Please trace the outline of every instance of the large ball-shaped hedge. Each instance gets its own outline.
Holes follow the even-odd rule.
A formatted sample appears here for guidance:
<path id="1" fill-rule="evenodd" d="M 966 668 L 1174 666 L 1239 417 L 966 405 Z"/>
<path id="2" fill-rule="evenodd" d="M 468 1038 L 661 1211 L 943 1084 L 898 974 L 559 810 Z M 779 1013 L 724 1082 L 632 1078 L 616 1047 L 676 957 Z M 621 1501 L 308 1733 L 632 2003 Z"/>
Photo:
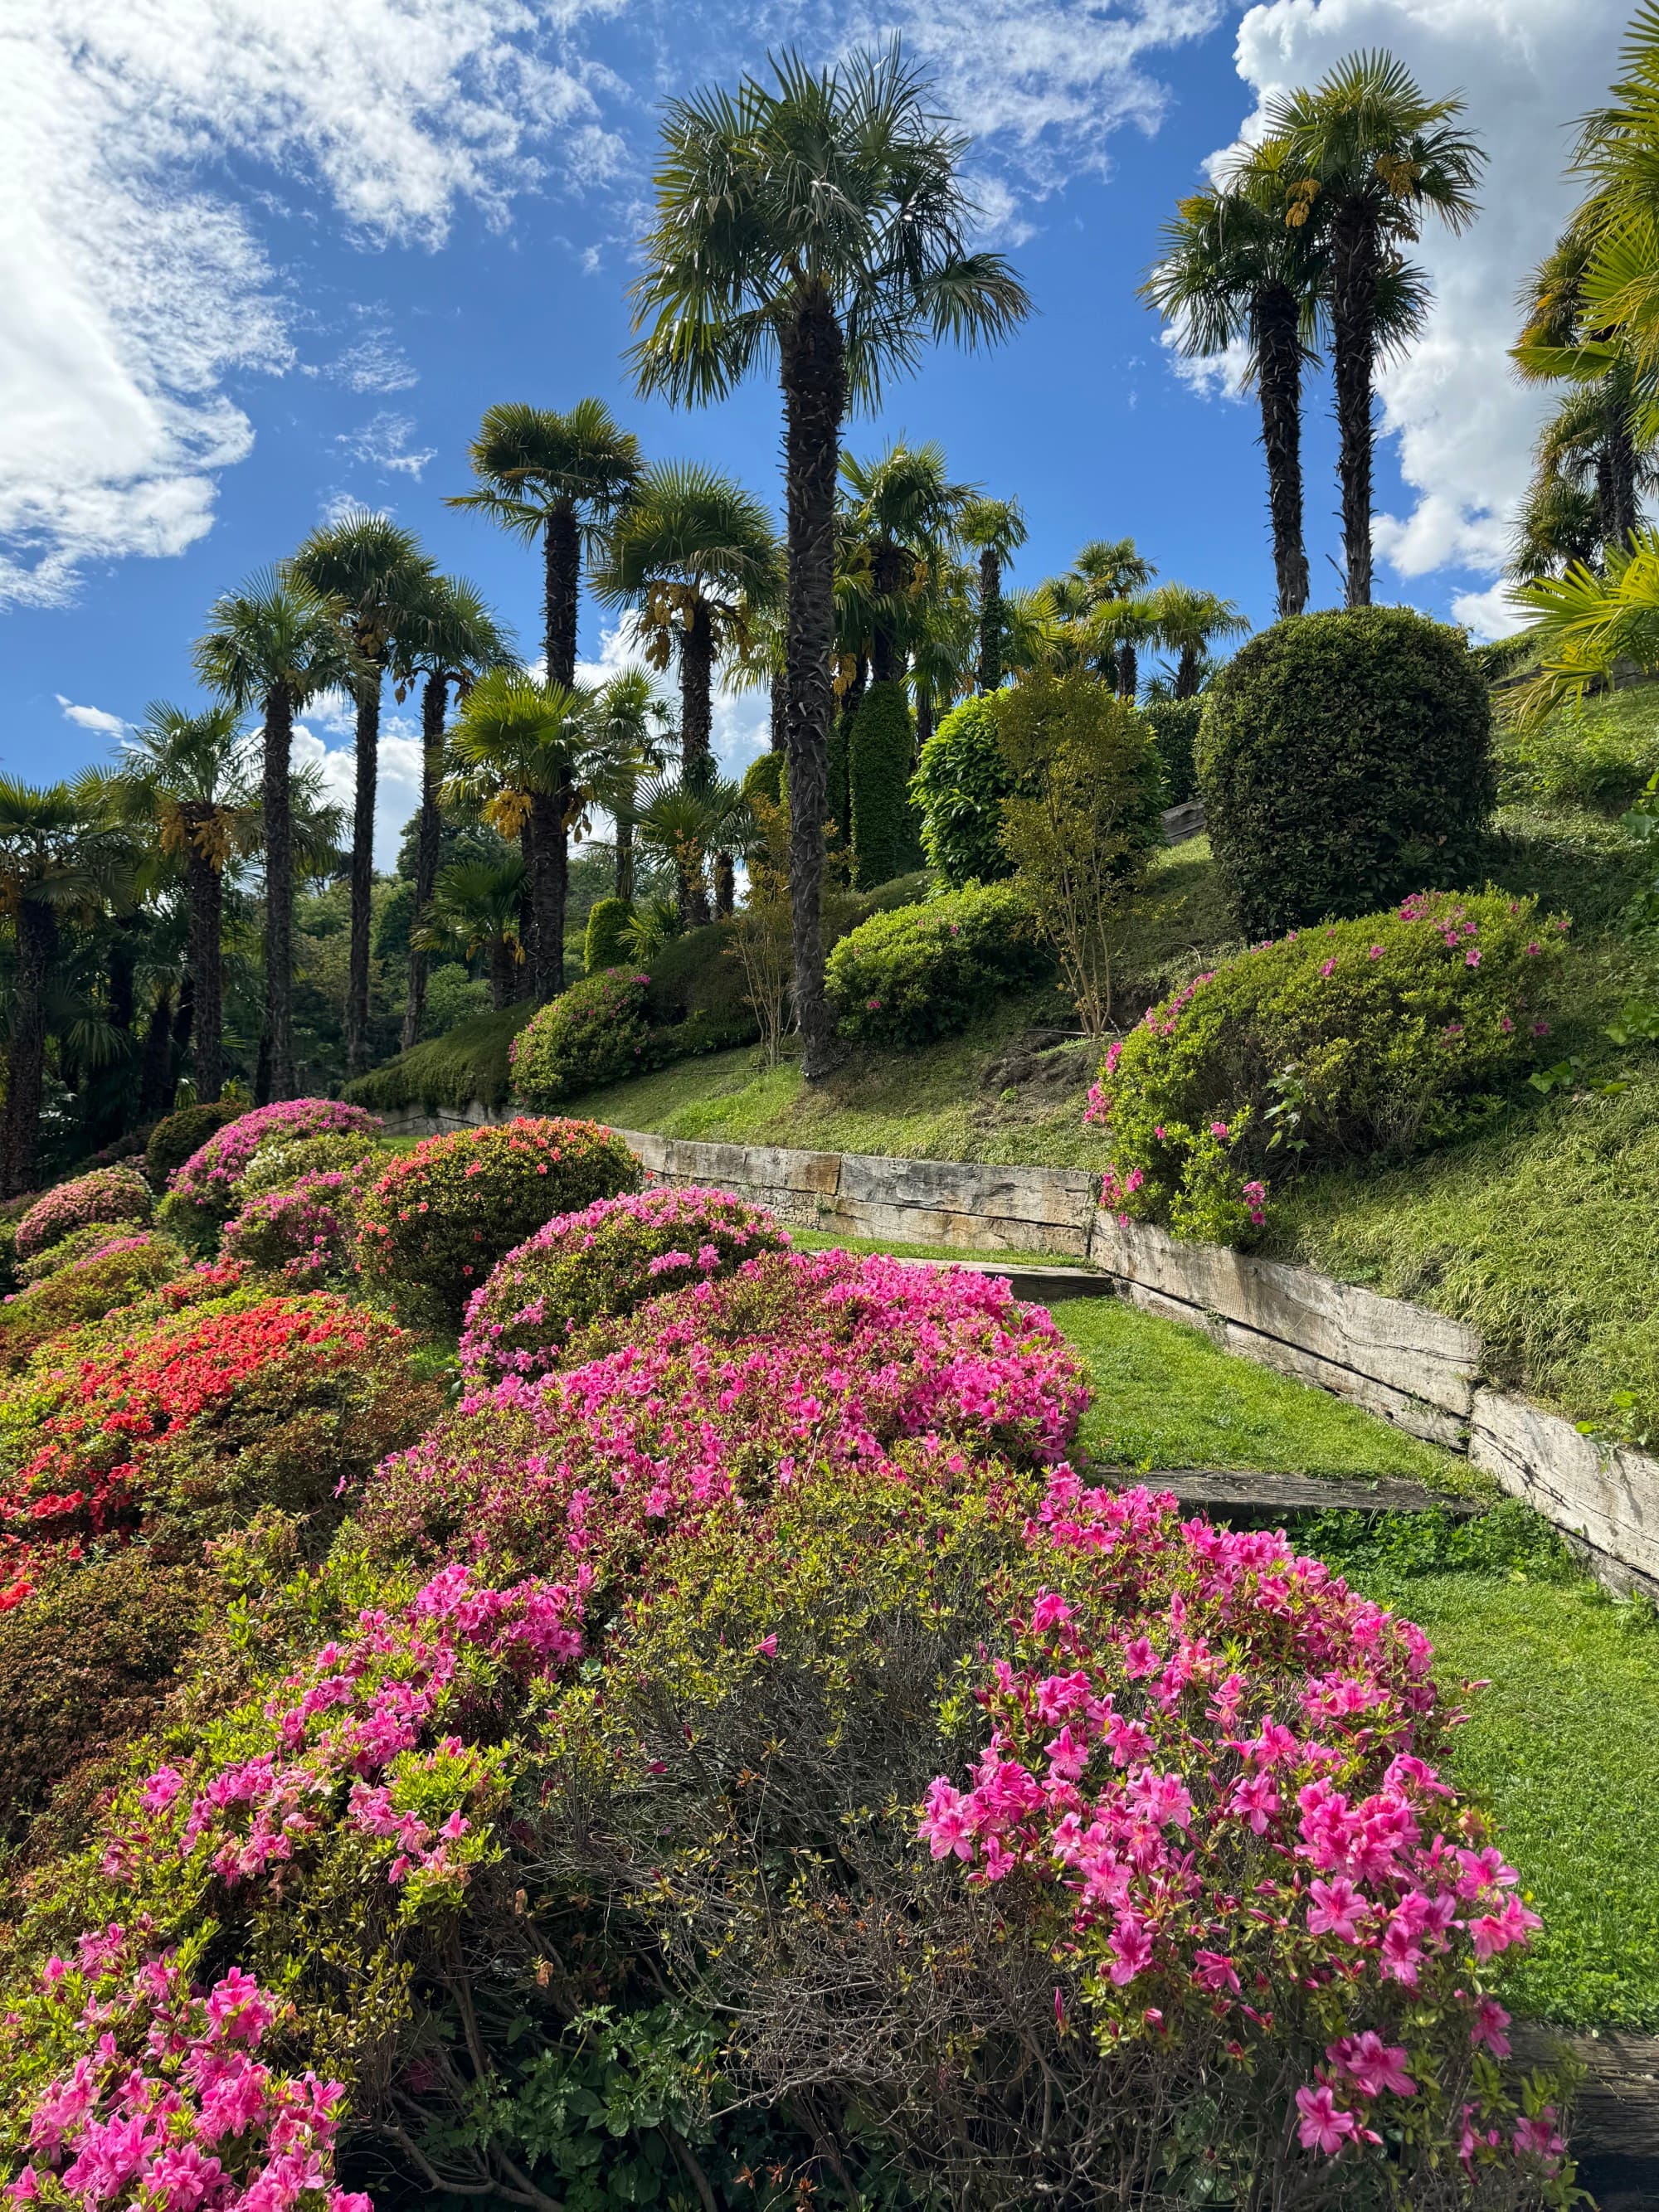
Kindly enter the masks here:
<path id="1" fill-rule="evenodd" d="M 1404 609 L 1376 608 L 1297 617 L 1276 624 L 1247 644 L 1218 676 L 1206 704 L 1197 765 L 1215 858 L 1241 928 L 1255 939 L 1333 916 L 1354 916 L 1396 902 L 1413 890 L 1455 887 L 1468 877 L 1495 800 L 1488 692 L 1460 632 Z"/>
<path id="2" fill-rule="evenodd" d="M 952 889 L 975 880 L 988 883 L 1012 875 L 1013 867 L 1001 844 L 1001 801 L 1013 792 L 1013 777 L 1002 752 L 995 706 L 991 697 L 970 697 L 944 717 L 922 748 L 910 795 L 922 813 L 922 839 L 928 863 Z"/>

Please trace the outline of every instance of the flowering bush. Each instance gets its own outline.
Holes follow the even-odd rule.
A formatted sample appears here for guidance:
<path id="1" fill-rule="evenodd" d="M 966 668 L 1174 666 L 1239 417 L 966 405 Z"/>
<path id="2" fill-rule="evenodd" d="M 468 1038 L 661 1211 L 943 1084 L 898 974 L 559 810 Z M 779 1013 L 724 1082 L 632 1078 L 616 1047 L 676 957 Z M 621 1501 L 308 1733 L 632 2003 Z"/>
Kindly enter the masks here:
<path id="1" fill-rule="evenodd" d="M 825 975 L 842 1035 L 872 1043 L 908 1048 L 966 1027 L 996 992 L 1036 980 L 1048 971 L 1050 962 L 1031 928 L 1025 901 L 1012 884 L 973 885 L 941 897 L 874 915 L 839 940 L 830 957 Z"/>
<path id="2" fill-rule="evenodd" d="M 42 1358 L 0 1399 L 0 1609 L 21 1601 L 33 1584 L 31 1559 L 41 1545 L 78 1550 L 90 1540 L 118 1540 L 142 1525 L 158 1547 L 186 1547 L 269 1504 L 304 1513 L 327 1504 L 338 1485 L 414 1436 L 437 1408 L 436 1389 L 416 1382 L 410 1370 L 410 1339 L 385 1319 L 331 1297 L 256 1298 L 243 1292 L 188 1306 L 173 1318 L 122 1321 Z"/>
<path id="3" fill-rule="evenodd" d="M 302 1173 L 296 1182 L 246 1199 L 241 1209 L 226 1225 L 220 1242 L 222 1254 L 257 1272 L 281 1275 L 294 1282 L 315 1283 L 350 1274 L 355 1266 L 358 1203 L 367 1176 L 362 1168 L 357 1172 L 336 1170 Z"/>
<path id="4" fill-rule="evenodd" d="M 539 1010 L 514 1039 L 509 1052 L 513 1096 L 532 1109 L 542 1110 L 588 1089 L 621 1079 L 641 1066 L 647 1048 L 646 996 L 651 978 L 623 969 L 611 968 L 582 978 Z"/>
<path id="5" fill-rule="evenodd" d="M 321 1134 L 261 1146 L 241 1178 L 240 1195 L 244 1204 L 259 1194 L 292 1188 L 305 1176 L 326 1172 L 347 1174 L 376 1159 L 377 1151 L 372 1137 L 361 1133 Z"/>
<path id="6" fill-rule="evenodd" d="M 23 1216 L 15 1232 L 15 1249 L 17 1261 L 26 1261 L 78 1230 L 92 1224 L 149 1220 L 153 1206 L 152 1194 L 143 1177 L 131 1169 L 117 1165 L 73 1179 L 45 1194 Z"/>
<path id="7" fill-rule="evenodd" d="M 500 1571 L 570 1557 L 597 1563 L 631 1558 L 681 1522 L 802 1480 L 811 1468 L 885 1464 L 891 1448 L 908 1437 L 1005 1450 L 1024 1463 L 1058 1457 L 1073 1433 L 1085 1394 L 1066 1344 L 1044 1310 L 1020 1304 L 998 1278 L 836 1253 L 769 1255 L 643 1307 L 611 1334 L 617 1347 L 533 1382 L 512 1374 L 491 1389 L 476 1389 L 414 1449 L 375 1471 L 357 1517 L 381 1555 L 457 1553 Z"/>
<path id="8" fill-rule="evenodd" d="M 469 1303 L 460 1349 L 464 1370 L 474 1382 L 490 1383 L 508 1374 L 535 1376 L 557 1365 L 568 1338 L 583 1323 L 629 1314 L 643 1303 L 695 1281 L 724 1275 L 760 1252 L 781 1250 L 789 1242 L 771 1215 L 719 1191 L 687 1188 L 602 1199 L 582 1211 L 556 1217 L 503 1258 Z"/>
<path id="9" fill-rule="evenodd" d="M 236 1210 L 243 1178 L 258 1152 L 264 1146 L 321 1134 L 345 1134 L 370 1139 L 380 1132 L 382 1124 L 362 1108 L 325 1098 L 307 1098 L 270 1104 L 244 1114 L 210 1136 L 173 1176 L 169 1188 L 169 1216 L 216 1229 Z"/>
<path id="10" fill-rule="evenodd" d="M 501 1257 L 551 1218 L 641 1185 L 640 1165 L 621 1139 L 593 1123 L 558 1118 L 523 1119 L 433 1138 L 395 1160 L 364 1190 L 360 1210 L 359 1265 L 367 1281 L 391 1288 L 402 1304 L 453 1326 Z"/>
<path id="11" fill-rule="evenodd" d="M 1167 1221 L 1178 1234 L 1233 1242 L 1263 1222 L 1271 1176 L 1359 1155 L 1399 1157 L 1453 1133 L 1496 1088 L 1514 1083 L 1547 1034 L 1550 981 L 1564 950 L 1565 920 L 1540 918 L 1535 902 L 1490 891 L 1477 895 L 1418 894 L 1393 913 L 1301 932 L 1250 951 L 1149 1010 L 1141 1024 L 1110 1047 L 1091 1100 L 1090 1117 L 1106 1123 L 1114 1149 L 1102 1202 L 1125 1215 Z"/>
<path id="12" fill-rule="evenodd" d="M 49 1340 L 88 1323 L 99 1322 L 178 1277 L 185 1266 L 185 1254 L 173 1240 L 155 1231 L 138 1230 L 125 1233 L 118 1225 L 102 1224 L 97 1239 L 64 1263 L 39 1276 L 21 1292 L 0 1304 L 0 1363 L 18 1365 Z"/>

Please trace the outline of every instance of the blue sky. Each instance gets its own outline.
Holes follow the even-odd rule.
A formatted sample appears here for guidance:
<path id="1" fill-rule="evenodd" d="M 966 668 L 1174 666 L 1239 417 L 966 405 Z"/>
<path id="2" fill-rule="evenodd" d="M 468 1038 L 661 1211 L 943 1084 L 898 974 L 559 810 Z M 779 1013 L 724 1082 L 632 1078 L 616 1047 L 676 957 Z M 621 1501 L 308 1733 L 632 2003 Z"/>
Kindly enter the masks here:
<path id="1" fill-rule="evenodd" d="M 1538 403 L 1514 386 L 1504 360 L 1515 287 L 1569 204 L 1563 128 L 1610 76 L 1622 15 L 1604 0 L 1277 0 L 1248 12 L 1201 0 L 917 0 L 870 15 L 854 6 L 502 0 L 158 0 L 141 16 L 120 0 L 25 0 L 22 67 L 0 99 L 12 213 L 0 221 L 0 277 L 14 306 L 0 342 L 0 604 L 9 677 L 0 769 L 46 779 L 102 754 L 151 698 L 191 696 L 188 647 L 215 593 L 281 556 L 337 501 L 362 500 L 417 529 L 440 564 L 479 581 L 533 649 L 538 579 L 524 550 L 441 501 L 466 485 L 465 444 L 489 402 L 604 395 L 653 456 L 704 459 L 777 498 L 778 399 L 762 381 L 719 409 L 680 414 L 635 398 L 621 357 L 656 113 L 667 93 L 763 63 L 767 46 L 793 40 L 815 57 L 897 29 L 969 129 L 989 234 L 1013 255 L 1037 310 L 1016 340 L 986 356 L 938 352 L 848 440 L 865 452 L 900 434 L 942 441 L 955 474 L 1023 501 L 1032 533 L 1015 580 L 1036 581 L 1093 536 L 1132 534 L 1161 573 L 1230 595 L 1258 623 L 1272 614 L 1264 491 L 1252 404 L 1180 373 L 1134 292 L 1164 216 L 1274 86 L 1313 76 L 1354 46 L 1390 44 L 1435 90 L 1462 86 L 1493 159 L 1485 216 L 1468 238 L 1426 242 L 1441 303 L 1424 347 L 1388 381 L 1378 491 L 1381 592 L 1493 630 L 1504 623 L 1494 574 Z M 1326 385 L 1314 379 L 1307 416 L 1308 526 L 1316 601 L 1336 598 L 1334 451 Z M 383 853 L 412 796 L 414 746 L 393 719 L 386 745 Z M 344 789 L 344 717 L 310 715 L 308 746 Z M 733 760 L 758 743 L 758 702 L 724 708 L 720 738 Z M 587 607 L 581 645 L 597 660 L 605 623 Z"/>

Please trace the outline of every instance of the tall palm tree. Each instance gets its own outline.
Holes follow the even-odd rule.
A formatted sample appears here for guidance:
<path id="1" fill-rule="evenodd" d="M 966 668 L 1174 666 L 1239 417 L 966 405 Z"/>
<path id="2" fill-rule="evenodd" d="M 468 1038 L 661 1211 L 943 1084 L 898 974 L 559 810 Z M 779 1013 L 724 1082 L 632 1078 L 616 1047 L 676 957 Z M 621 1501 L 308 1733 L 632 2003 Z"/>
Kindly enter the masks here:
<path id="1" fill-rule="evenodd" d="M 974 571 L 946 560 L 929 574 L 924 601 L 909 629 L 909 679 L 914 701 L 917 754 L 933 732 L 936 714 L 973 688 L 983 668 L 983 596 L 976 599 Z M 999 641 L 1002 617 L 998 611 Z"/>
<path id="2" fill-rule="evenodd" d="M 492 1006 L 500 1012 L 514 1000 L 517 966 L 523 957 L 520 934 L 526 881 L 526 865 L 520 856 L 510 854 L 500 861 L 477 860 L 459 862 L 441 872 L 435 881 L 432 913 L 417 927 L 422 952 L 458 957 L 468 962 L 482 954 L 486 959 Z"/>
<path id="3" fill-rule="evenodd" d="M 292 574 L 315 593 L 340 602 L 350 639 L 367 672 L 356 682 L 356 775 L 349 879 L 350 917 L 345 1036 L 348 1073 L 362 1073 L 368 1062 L 374 840 L 382 678 L 397 648 L 400 630 L 414 620 L 434 574 L 414 533 L 361 507 L 312 532 L 289 563 Z"/>
<path id="4" fill-rule="evenodd" d="M 1303 612 L 1310 586 L 1304 534 L 1301 457 L 1301 382 L 1304 368 L 1314 361 L 1324 282 L 1326 233 L 1321 224 L 1290 226 L 1285 220 L 1283 172 L 1288 157 L 1282 141 L 1252 149 L 1221 184 L 1183 199 L 1162 234 L 1160 256 L 1139 290 L 1172 326 L 1180 350 L 1190 357 L 1212 358 L 1243 344 L 1247 380 L 1255 387 L 1260 409 L 1279 617 Z"/>
<path id="5" fill-rule="evenodd" d="M 124 818 L 153 823 L 159 836 L 160 858 L 181 868 L 188 924 L 187 967 L 192 1000 L 192 1064 L 197 1097 L 201 1103 L 217 1102 L 223 1085 L 223 902 L 225 873 L 233 862 L 256 851 L 261 839 L 259 763 L 236 710 L 223 705 L 193 714 L 167 702 L 153 702 L 135 734 L 124 743 L 120 770 L 106 782 L 115 809 Z"/>
<path id="6" fill-rule="evenodd" d="M 448 696 L 452 687 L 463 700 L 473 682 L 490 669 L 510 665 L 514 659 L 510 637 L 476 586 L 465 579 L 435 574 L 401 626 L 396 644 L 394 673 L 400 685 L 421 680 L 422 775 L 416 849 L 415 912 L 410 937 L 402 1047 L 406 1051 L 419 1041 L 428 969 L 428 956 L 418 934 L 429 914 L 440 863 L 441 826 L 440 789 L 443 777 Z"/>
<path id="7" fill-rule="evenodd" d="M 538 681 L 520 669 L 495 669 L 483 675 L 468 692 L 450 739 L 457 796 L 485 802 L 495 828 L 522 838 L 529 884 L 531 983 L 538 1004 L 558 995 L 564 985 L 563 941 L 568 888 L 567 854 L 568 806 L 585 804 L 587 695 Z"/>
<path id="8" fill-rule="evenodd" d="M 756 367 L 777 366 L 784 405 L 787 537 L 787 738 L 791 806 L 791 889 L 795 994 L 807 1078 L 820 1079 L 834 1062 L 833 1028 L 824 988 L 821 916 L 824 805 L 831 716 L 836 489 L 842 425 L 849 401 L 875 403 L 886 377 L 915 366 L 927 337 L 975 343 L 1001 337 L 1030 311 L 1027 296 L 1001 255 L 967 252 L 965 236 L 974 210 L 958 175 L 968 141 L 928 110 L 924 83 L 894 50 L 816 73 L 790 52 L 773 62 L 769 83 L 746 76 L 733 94 L 713 88 L 669 105 L 656 180 L 657 216 L 644 241 L 647 266 L 634 289 L 640 338 L 633 355 L 641 389 L 688 405 L 726 397 Z"/>
<path id="9" fill-rule="evenodd" d="M 484 514 L 514 534 L 543 548 L 545 680 L 568 690 L 575 685 L 580 584 L 583 555 L 600 552 L 605 533 L 635 491 L 643 470 L 636 437 L 621 429 L 602 401 L 589 397 L 563 413 L 514 402 L 488 409 L 468 453 L 479 489 L 449 498 L 445 504 Z"/>
<path id="10" fill-rule="evenodd" d="M 615 896 L 631 902 L 635 895 L 634 844 L 637 784 L 641 773 L 660 773 L 665 764 L 662 740 L 669 710 L 657 696 L 647 671 L 635 667 L 620 672 L 596 692 L 588 719 L 593 744 L 599 756 L 608 763 L 616 834 Z"/>
<path id="11" fill-rule="evenodd" d="M 1059 669 L 1084 669 L 1112 683 L 1121 696 L 1133 698 L 1138 678 L 1138 647 L 1152 638 L 1154 629 L 1141 598 L 1158 570 L 1139 554 L 1132 538 L 1091 541 L 1082 546 L 1070 570 L 1041 586 L 1042 611 L 1047 615 L 1050 660 Z"/>
<path id="12" fill-rule="evenodd" d="M 1150 593 L 1146 602 L 1158 645 L 1177 655 L 1171 696 L 1178 701 L 1194 697 L 1199 693 L 1201 668 L 1214 642 L 1246 634 L 1251 625 L 1235 604 L 1214 593 L 1170 581 Z"/>
<path id="13" fill-rule="evenodd" d="M 1000 500 L 975 495 L 964 502 L 957 519 L 962 541 L 979 552 L 979 575 L 977 689 L 983 693 L 1000 689 L 1004 677 L 1004 573 L 1014 553 L 1025 543 L 1028 530 L 1018 500 Z"/>
<path id="14" fill-rule="evenodd" d="M 691 927 L 697 917 L 707 918 L 708 876 L 712 864 L 718 877 L 721 856 L 742 846 L 752 828 L 748 806 L 738 785 L 708 776 L 690 783 L 680 776 L 658 780 L 641 790 L 635 817 L 641 847 L 652 858 L 672 867 L 676 880 L 678 922 L 682 929 Z M 720 900 L 722 913 L 730 914 L 732 904 L 729 894 Z"/>
<path id="15" fill-rule="evenodd" d="M 958 543 L 957 518 L 973 488 L 949 482 L 944 449 L 933 441 L 913 448 L 901 440 L 868 464 L 848 453 L 841 459 L 841 475 L 848 496 L 850 533 L 867 550 L 872 615 L 871 677 L 875 683 L 899 682 L 906 672 L 907 599 L 936 555 Z"/>
<path id="16" fill-rule="evenodd" d="M 1267 105 L 1267 136 L 1285 146 L 1285 220 L 1293 231 L 1316 221 L 1327 233 L 1347 605 L 1370 605 L 1374 379 L 1378 356 L 1378 295 L 1402 246 L 1419 239 L 1426 216 L 1436 214 L 1454 233 L 1466 228 L 1478 211 L 1474 189 L 1486 159 L 1475 139 L 1459 125 L 1465 105 L 1460 96 L 1429 100 L 1401 62 L 1380 50 L 1348 56 L 1313 89 L 1279 96 Z"/>
<path id="17" fill-rule="evenodd" d="M 260 1056 L 261 1092 L 278 1101 L 295 1095 L 293 1029 L 293 934 L 295 849 L 291 786 L 293 717 L 319 693 L 352 689 L 368 672 L 346 630 L 338 603 L 319 596 L 293 575 L 267 569 L 216 601 L 192 658 L 199 678 L 238 712 L 258 712 L 263 722 L 262 807 L 265 884 L 264 949 L 265 998 Z"/>

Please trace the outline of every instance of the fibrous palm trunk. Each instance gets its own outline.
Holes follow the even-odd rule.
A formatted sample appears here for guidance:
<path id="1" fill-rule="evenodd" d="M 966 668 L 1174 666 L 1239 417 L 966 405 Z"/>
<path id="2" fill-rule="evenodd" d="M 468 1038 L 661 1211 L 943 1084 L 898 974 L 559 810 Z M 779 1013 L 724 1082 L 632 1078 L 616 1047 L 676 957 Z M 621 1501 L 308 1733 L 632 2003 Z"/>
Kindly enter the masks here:
<path id="1" fill-rule="evenodd" d="M 1199 651 L 1194 645 L 1185 644 L 1180 649 L 1173 691 L 1175 700 L 1184 701 L 1196 696 L 1199 690 Z"/>
<path id="2" fill-rule="evenodd" d="M 682 630 L 679 647 L 682 728 L 682 775 L 688 789 L 705 791 L 713 777 L 712 706 L 714 635 L 709 609 L 700 598 L 693 605 L 689 621 Z M 690 892 L 689 926 L 706 924 L 710 918 L 708 894 L 700 870 Z M 725 855 L 726 867 L 731 869 L 730 855 Z"/>
<path id="3" fill-rule="evenodd" d="M 773 752 L 781 755 L 785 751 L 787 711 L 787 672 L 780 667 L 773 672 L 769 682 L 769 744 Z"/>
<path id="4" fill-rule="evenodd" d="M 933 734 L 934 725 L 933 696 L 931 686 L 918 680 L 915 690 L 915 749 L 918 756 Z"/>
<path id="5" fill-rule="evenodd" d="M 999 690 L 1002 678 L 1001 653 L 1002 634 L 1001 563 L 994 547 L 986 546 L 980 556 L 978 690 L 983 694 Z"/>
<path id="6" fill-rule="evenodd" d="M 634 781 L 630 776 L 627 789 L 622 795 L 615 817 L 615 853 L 616 858 L 615 893 L 617 897 L 631 902 L 635 893 L 635 826 L 632 811 L 635 800 Z"/>
<path id="7" fill-rule="evenodd" d="M 435 672 L 427 677 L 422 693 L 422 783 L 416 842 L 414 917 L 409 959 L 406 1000 L 401 1041 L 403 1049 L 409 1050 L 419 1041 L 429 966 L 428 954 L 418 946 L 419 933 L 429 923 L 441 851 L 441 829 L 439 789 L 441 783 L 448 675 Z"/>
<path id="8" fill-rule="evenodd" d="M 140 1126 L 158 1118 L 171 1104 L 173 1090 L 172 1076 L 173 1012 L 171 986 L 163 985 L 158 993 L 146 1031 L 140 1065 L 137 1116 Z"/>
<path id="9" fill-rule="evenodd" d="M 714 866 L 715 890 L 714 910 L 717 919 L 727 919 L 733 914 L 735 907 L 735 869 L 733 857 L 729 852 L 716 852 Z"/>
<path id="10" fill-rule="evenodd" d="M 294 860 L 291 778 L 292 696 L 287 685 L 278 684 L 266 696 L 264 712 L 262 793 L 264 850 L 265 905 L 264 926 L 264 1008 L 261 1042 L 262 1103 L 294 1097 L 293 987 Z"/>
<path id="11" fill-rule="evenodd" d="M 188 917 L 188 954 L 193 1005 L 192 1068 L 198 1103 L 216 1103 L 222 1091 L 222 879 L 220 870 L 190 834 L 185 852 L 185 893 Z M 192 834 L 198 826 L 186 810 L 186 823 Z"/>
<path id="12" fill-rule="evenodd" d="M 350 923 L 345 1031 L 348 1075 L 364 1073 L 368 1059 L 368 1019 L 374 817 L 376 798 L 380 696 L 380 655 L 374 651 L 373 640 L 359 639 L 366 655 L 375 661 L 375 674 L 359 689 L 356 717 L 355 798 L 349 875 Z"/>
<path id="13" fill-rule="evenodd" d="M 1607 488 L 1603 496 L 1605 550 L 1627 551 L 1632 533 L 1638 527 L 1640 520 L 1636 488 L 1636 453 L 1630 424 L 1628 405 L 1618 378 L 1606 379 L 1604 404 L 1606 428 L 1601 447 L 1606 458 Z"/>
<path id="14" fill-rule="evenodd" d="M 847 397 L 843 337 L 827 294 L 817 289 L 805 291 L 783 334 L 781 368 L 786 421 L 787 720 L 786 750 L 790 795 L 790 882 L 795 1006 L 803 1040 L 803 1073 L 808 1080 L 821 1079 L 834 1065 L 833 1030 L 825 988 L 821 908 L 824 857 L 823 820 L 830 722 L 834 709 L 830 667 L 833 639 L 834 519 L 840 432 Z"/>
<path id="15" fill-rule="evenodd" d="M 1258 294 L 1252 303 L 1252 337 L 1261 418 L 1261 440 L 1267 471 L 1270 514 L 1279 617 L 1283 618 L 1305 611 L 1310 581 L 1304 538 L 1300 431 L 1302 350 L 1299 337 L 1299 307 L 1295 295 L 1287 287 L 1275 287 Z"/>
<path id="16" fill-rule="evenodd" d="M 1138 657 L 1134 645 L 1127 639 L 1119 643 L 1116 656 L 1116 689 L 1118 696 L 1133 703 L 1138 691 Z"/>
<path id="17" fill-rule="evenodd" d="M 489 956 L 489 980 L 492 1006 L 498 1012 L 512 1002 L 515 990 L 518 964 L 514 958 L 512 941 L 503 936 L 491 939 Z"/>
<path id="18" fill-rule="evenodd" d="M 557 996 L 563 988 L 562 934 L 565 899 L 564 868 L 565 843 L 559 799 L 551 793 L 540 793 L 532 795 L 527 858 L 532 928 L 531 991 L 538 1005 Z"/>
<path id="19" fill-rule="evenodd" d="M 1339 460 L 1346 574 L 1345 599 L 1349 609 L 1370 605 L 1372 584 L 1371 514 L 1376 297 L 1378 246 L 1374 217 L 1362 202 L 1342 208 L 1332 231 L 1332 313 L 1335 410 L 1340 438 Z"/>
<path id="20" fill-rule="evenodd" d="M 573 690 L 575 683 L 580 573 L 580 536 L 573 508 L 565 504 L 549 516 L 544 536 L 544 645 L 547 681 Z M 568 785 L 559 796 L 556 816 L 545 832 L 551 842 L 545 864 L 555 901 L 550 942 L 544 946 L 529 948 L 533 966 L 539 975 L 553 978 L 550 995 L 563 988 L 563 941 L 568 888 L 568 825 L 574 811 L 574 791 Z"/>
<path id="21" fill-rule="evenodd" d="M 57 921 L 52 908 L 43 902 L 25 897 L 17 906 L 15 989 L 7 1057 L 7 1078 L 3 1115 L 0 1117 L 0 1195 L 15 1196 L 32 1188 L 34 1178 L 43 1090 L 46 1035 L 46 1002 L 48 980 L 57 946 Z"/>

